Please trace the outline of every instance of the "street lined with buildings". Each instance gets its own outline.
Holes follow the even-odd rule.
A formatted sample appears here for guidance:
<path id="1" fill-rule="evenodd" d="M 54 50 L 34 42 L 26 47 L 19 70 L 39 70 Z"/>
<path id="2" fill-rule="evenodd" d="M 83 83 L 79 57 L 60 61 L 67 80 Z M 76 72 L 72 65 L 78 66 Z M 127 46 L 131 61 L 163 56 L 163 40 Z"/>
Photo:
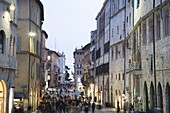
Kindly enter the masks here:
<path id="1" fill-rule="evenodd" d="M 105 107 L 100 110 L 96 109 L 95 113 L 106 113 L 119 111 L 124 112 L 138 111 L 147 113 L 152 112 L 170 113 L 170 28 L 170 0 L 105 0 L 95 19 L 97 24 L 97 28 L 90 32 L 90 42 L 85 45 L 73 50 L 74 66 L 74 72 L 66 64 L 66 56 L 64 52 L 57 52 L 46 47 L 46 41 L 50 38 L 47 32 L 42 29 L 44 18 L 44 4 L 39 0 L 0 0 L 0 113 L 13 113 L 20 110 L 23 113 L 28 113 L 36 111 L 43 102 L 49 101 L 50 106 L 54 105 L 51 102 L 61 101 L 65 103 L 68 96 L 72 104 L 77 104 L 73 102 L 91 103 L 95 102 Z M 45 101 L 44 97 L 48 97 Z"/>

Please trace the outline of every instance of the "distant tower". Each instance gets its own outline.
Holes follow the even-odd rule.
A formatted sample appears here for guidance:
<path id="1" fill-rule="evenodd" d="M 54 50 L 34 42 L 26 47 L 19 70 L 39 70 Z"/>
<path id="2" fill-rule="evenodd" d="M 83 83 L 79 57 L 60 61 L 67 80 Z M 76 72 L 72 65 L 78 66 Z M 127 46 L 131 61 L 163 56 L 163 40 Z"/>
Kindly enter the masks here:
<path id="1" fill-rule="evenodd" d="M 84 60 L 84 52 L 81 47 L 81 49 L 78 49 L 76 48 L 73 54 L 74 56 L 74 70 L 75 84 L 75 89 L 82 92 L 83 90 L 83 86 L 81 82 L 81 78 L 83 77 L 84 69 L 84 64 L 83 66 Z"/>

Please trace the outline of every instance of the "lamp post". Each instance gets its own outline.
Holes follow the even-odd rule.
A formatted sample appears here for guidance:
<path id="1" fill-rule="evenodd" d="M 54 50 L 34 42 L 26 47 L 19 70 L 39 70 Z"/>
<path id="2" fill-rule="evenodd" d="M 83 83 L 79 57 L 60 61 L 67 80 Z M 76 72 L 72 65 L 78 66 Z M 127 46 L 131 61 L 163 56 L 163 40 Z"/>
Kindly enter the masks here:
<path id="1" fill-rule="evenodd" d="M 125 91 L 124 89 L 122 96 L 123 100 L 124 104 L 123 102 L 124 106 L 124 113 L 126 113 L 126 106 L 125 108 L 126 104 L 126 98 Z"/>

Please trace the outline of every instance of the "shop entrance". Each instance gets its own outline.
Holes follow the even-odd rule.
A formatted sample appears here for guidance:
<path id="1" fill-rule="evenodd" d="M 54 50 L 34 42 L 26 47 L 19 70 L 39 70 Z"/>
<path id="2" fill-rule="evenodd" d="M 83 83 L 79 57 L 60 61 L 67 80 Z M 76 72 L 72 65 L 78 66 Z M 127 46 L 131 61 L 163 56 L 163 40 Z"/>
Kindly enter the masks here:
<path id="1" fill-rule="evenodd" d="M 6 108 L 5 110 L 6 106 L 6 86 L 4 81 L 2 80 L 0 80 L 0 113 L 6 113 Z"/>

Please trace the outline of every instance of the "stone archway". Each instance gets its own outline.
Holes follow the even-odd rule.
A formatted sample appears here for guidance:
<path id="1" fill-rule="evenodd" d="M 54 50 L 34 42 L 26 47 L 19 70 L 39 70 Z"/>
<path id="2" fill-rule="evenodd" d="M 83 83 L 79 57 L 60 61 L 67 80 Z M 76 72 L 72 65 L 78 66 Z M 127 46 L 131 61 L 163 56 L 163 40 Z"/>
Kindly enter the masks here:
<path id="1" fill-rule="evenodd" d="M 163 97 L 162 88 L 160 83 L 158 83 L 158 94 L 157 98 L 158 96 L 157 101 L 157 107 L 162 109 L 160 110 L 163 111 Z"/>
<path id="2" fill-rule="evenodd" d="M 165 97 L 166 99 L 165 98 L 166 104 L 165 109 L 166 107 L 166 113 L 170 113 L 170 87 L 168 82 L 166 85 Z"/>
<path id="3" fill-rule="evenodd" d="M 145 80 L 144 87 L 144 89 L 143 94 L 144 92 L 143 97 L 143 104 L 144 106 L 143 105 L 145 113 L 149 113 L 148 100 L 148 90 L 147 85 Z"/>
<path id="4" fill-rule="evenodd" d="M 7 91 L 5 82 L 2 80 L 0 82 L 0 112 L 2 113 L 6 113 L 6 93 Z"/>
<path id="5" fill-rule="evenodd" d="M 150 110 L 153 110 L 154 108 L 154 87 L 153 82 L 151 82 L 150 89 Z"/>

